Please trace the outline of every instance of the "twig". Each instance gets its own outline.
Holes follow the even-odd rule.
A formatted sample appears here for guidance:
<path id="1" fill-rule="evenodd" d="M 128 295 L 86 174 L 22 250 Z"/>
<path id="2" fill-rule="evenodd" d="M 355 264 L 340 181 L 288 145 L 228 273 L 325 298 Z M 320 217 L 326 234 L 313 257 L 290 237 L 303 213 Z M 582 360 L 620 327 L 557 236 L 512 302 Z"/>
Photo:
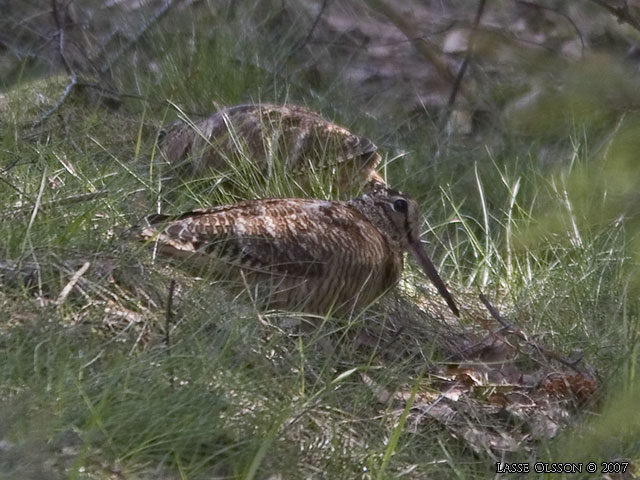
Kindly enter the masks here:
<path id="1" fill-rule="evenodd" d="M 111 96 L 116 97 L 119 101 L 120 97 L 136 99 L 141 100 L 148 101 L 145 97 L 141 95 L 135 94 L 122 93 L 113 89 L 97 84 L 84 81 L 79 81 L 76 85 L 80 88 L 85 88 L 98 90 L 100 94 L 107 94 Z M 153 102 L 159 105 L 165 103 L 160 101 L 158 102 Z"/>
<path id="2" fill-rule="evenodd" d="M 473 355 L 479 347 L 483 347 L 488 339 L 496 337 L 505 331 L 508 332 L 508 330 L 503 327 L 493 330 L 489 331 L 488 335 L 481 339 L 465 347 L 466 348 L 458 349 L 456 352 L 452 353 L 446 357 L 445 361 L 456 360 L 462 359 L 464 355 L 470 352 Z M 513 347 L 505 338 L 505 341 L 506 344 Z"/>
<path id="3" fill-rule="evenodd" d="M 468 39 L 467 47 L 464 58 L 454 80 L 447 104 L 447 107 L 440 118 L 439 125 L 439 130 L 443 130 L 449 121 L 459 91 L 461 87 L 464 76 L 473 56 L 476 33 L 486 4 L 486 0 L 479 0 L 479 2 L 475 17 Z"/>
<path id="4" fill-rule="evenodd" d="M 101 190 L 99 191 L 68 196 L 58 200 L 53 200 L 46 202 L 38 202 L 38 208 L 42 210 L 53 206 L 66 205 L 82 202 L 103 197 L 109 194 L 109 190 Z M 32 207 L 30 206 L 19 206 L 6 212 L 2 212 L 0 216 L 4 217 L 22 213 L 26 213 L 30 211 Z"/>
<path id="5" fill-rule="evenodd" d="M 66 86 L 64 95 L 57 104 L 48 111 L 37 121 L 29 125 L 22 125 L 23 128 L 33 128 L 38 126 L 51 116 L 64 102 L 70 93 L 72 88 L 80 89 L 81 88 L 94 89 L 100 92 L 103 96 L 107 96 L 116 102 L 120 102 L 122 98 L 128 98 L 145 102 L 150 105 L 158 107 L 169 107 L 174 110 L 177 110 L 176 105 L 167 99 L 158 101 L 150 100 L 142 95 L 120 92 L 111 88 L 77 79 L 73 85 L 70 83 Z M 198 117 L 207 115 L 205 113 L 182 109 L 180 111 L 191 116 Z M 32 138 L 38 135 L 38 133 L 33 133 L 22 137 L 26 139 Z"/>
<path id="6" fill-rule="evenodd" d="M 291 55 L 301 49 L 305 47 L 310 40 L 321 18 L 329 4 L 331 0 L 323 0 L 321 7 L 312 24 L 311 27 L 303 41 L 297 46 L 292 49 Z"/>
<path id="7" fill-rule="evenodd" d="M 0 282 L 5 285 L 10 284 L 14 284 L 27 289 L 32 289 L 35 285 L 38 273 L 36 264 L 28 264 L 25 262 L 14 263 L 0 259 Z"/>
<path id="8" fill-rule="evenodd" d="M 14 160 L 13 160 L 5 167 L 0 171 L 0 175 L 4 175 L 12 169 L 19 165 L 20 165 L 20 161 L 22 158 L 22 156 L 17 154 L 16 153 L 9 150 L 2 149 L 0 152 L 14 156 Z M 30 162 L 25 162 L 28 163 Z"/>
<path id="9" fill-rule="evenodd" d="M 2 182 L 17 192 L 21 197 L 26 198 L 33 204 L 35 200 L 34 200 L 27 194 L 19 188 L 18 187 L 14 185 L 2 176 L 0 176 L 0 181 Z M 5 172 L 3 171 L 4 172 L 0 172 L 0 175 Z M 14 162 L 17 163 L 17 161 Z"/>
<path id="10" fill-rule="evenodd" d="M 127 44 L 123 46 L 109 59 L 98 69 L 98 73 L 102 75 L 111 69 L 115 62 L 138 43 L 138 42 L 145 34 L 150 27 L 157 23 L 160 19 L 166 15 L 173 6 L 175 2 L 174 0 L 167 0 L 164 5 L 155 12 L 148 21 L 144 24 Z"/>
<path id="11" fill-rule="evenodd" d="M 74 273 L 69 281 L 61 291 L 55 303 L 58 306 L 62 305 L 74 287 L 80 279 L 88 270 L 91 264 L 90 262 L 85 262 L 80 269 L 79 269 Z"/>
<path id="12" fill-rule="evenodd" d="M 137 94 L 122 92 L 94 83 L 83 81 L 77 81 L 77 88 L 85 88 L 98 90 L 101 94 L 110 96 L 117 100 L 121 98 L 128 98 L 142 101 L 157 107 L 169 107 L 176 111 L 182 112 L 191 116 L 205 116 L 207 113 L 191 111 L 193 110 L 178 109 L 174 103 L 167 99 L 158 101 L 150 100 L 147 97 Z"/>
<path id="13" fill-rule="evenodd" d="M 443 78 L 450 82 L 455 82 L 455 77 L 451 72 L 447 63 L 437 51 L 435 47 L 418 33 L 413 25 L 406 20 L 396 9 L 384 0 L 370 0 L 369 3 L 373 5 L 377 10 L 388 18 L 411 42 L 420 53 L 424 57 L 432 64 Z M 471 92 L 462 84 L 459 89 L 462 94 L 468 99 L 472 98 Z"/>
<path id="14" fill-rule="evenodd" d="M 171 345 L 170 332 L 172 320 L 172 310 L 173 298 L 175 287 L 175 280 L 171 279 L 169 286 L 166 310 L 165 328 L 165 332 L 164 341 L 166 352 L 167 358 L 170 359 L 171 355 Z M 173 389 L 174 386 L 174 378 L 173 368 L 171 363 L 169 363 L 170 384 Z"/>
<path id="15" fill-rule="evenodd" d="M 484 294 L 480 294 L 480 298 L 483 303 L 489 312 L 501 325 L 504 329 L 509 331 L 513 330 L 513 326 L 508 322 L 502 318 L 502 317 L 492 304 L 490 302 Z"/>
<path id="16" fill-rule="evenodd" d="M 585 374 L 575 366 L 582 360 L 582 355 L 579 355 L 576 359 L 568 360 L 560 355 L 544 346 L 529 339 L 523 331 L 515 327 L 504 319 L 490 302 L 483 293 L 478 296 L 494 319 L 496 319 L 502 326 L 505 331 L 513 334 L 544 355 L 548 358 L 555 360 L 567 367 L 568 367 L 580 374 Z"/>
<path id="17" fill-rule="evenodd" d="M 63 117 L 62 119 L 62 123 L 65 131 L 66 137 L 70 140 L 71 144 L 76 151 L 80 153 L 84 152 L 83 151 L 74 139 L 69 127 L 67 120 Z"/>
<path id="18" fill-rule="evenodd" d="M 567 14 L 563 12 L 558 9 L 544 5 L 538 4 L 531 1 L 525 0 L 515 0 L 515 2 L 524 6 L 534 9 L 542 10 L 546 10 L 554 13 L 564 18 L 573 28 L 576 32 L 579 38 L 581 45 L 581 57 L 584 57 L 584 52 L 586 48 L 583 36 L 578 26 L 571 17 Z"/>
<path id="19" fill-rule="evenodd" d="M 39 189 L 33 207 L 28 209 L 32 210 L 29 222 L 27 228 L 24 241 L 26 242 L 30 237 L 30 232 L 33 225 L 35 221 L 37 215 L 40 210 L 42 203 L 42 199 L 44 192 L 46 184 L 47 174 L 47 169 L 45 165 L 42 176 Z M 23 249 L 25 244 L 23 243 Z"/>
<path id="20" fill-rule="evenodd" d="M 25 233 L 21 248 L 23 252 L 26 251 L 26 247 L 29 246 L 32 257 L 37 268 L 36 272 L 37 272 L 38 287 L 39 299 L 41 307 L 44 307 L 46 303 L 42 287 L 42 279 L 40 273 L 40 269 L 31 239 L 31 230 L 39 211 L 46 183 L 47 173 L 47 168 L 45 165 L 39 189 L 29 222 Z"/>
<path id="21" fill-rule="evenodd" d="M 170 355 L 170 350 L 171 346 L 170 339 L 170 329 L 172 317 L 172 310 L 173 298 L 175 287 L 175 280 L 171 279 L 169 286 L 167 302 L 166 311 L 165 334 L 164 340 L 168 355 Z"/>
<path id="22" fill-rule="evenodd" d="M 65 32 L 64 25 L 66 22 L 66 16 L 64 22 L 61 22 L 57 3 L 57 0 L 51 0 L 52 4 L 52 12 L 56 26 L 58 31 L 59 45 L 59 53 L 64 67 L 68 74 L 74 77 L 75 73 L 71 65 L 66 57 L 65 48 Z"/>
<path id="23" fill-rule="evenodd" d="M 590 0 L 594 3 L 605 9 L 615 16 L 619 23 L 625 23 L 637 30 L 640 31 L 640 22 L 636 18 L 632 16 L 626 1 L 620 6 L 614 6 L 610 4 L 604 0 Z"/>
<path id="24" fill-rule="evenodd" d="M 54 106 L 46 112 L 37 120 L 32 123 L 31 127 L 35 128 L 41 125 L 59 109 L 69 96 L 78 83 L 77 76 L 66 56 L 65 49 L 65 32 L 63 22 L 61 22 L 58 10 L 57 0 L 52 0 L 52 12 L 57 29 L 58 29 L 59 45 L 58 51 L 61 59 L 66 71 L 72 78 L 66 86 L 62 96 Z"/>
<path id="25" fill-rule="evenodd" d="M 486 4 L 486 0 L 479 0 L 479 2 L 472 28 L 469 34 L 467 49 L 462 63 L 455 78 L 449 98 L 448 103 L 448 110 L 450 111 L 455 102 L 463 78 L 473 55 L 475 39 L 475 34 L 478 28 Z"/>
<path id="26" fill-rule="evenodd" d="M 32 123 L 31 127 L 36 128 L 46 121 L 54 113 L 59 109 L 69 96 L 77 84 L 77 80 L 74 75 L 66 86 L 62 96 L 58 102 L 50 109 L 46 112 L 37 120 Z"/>

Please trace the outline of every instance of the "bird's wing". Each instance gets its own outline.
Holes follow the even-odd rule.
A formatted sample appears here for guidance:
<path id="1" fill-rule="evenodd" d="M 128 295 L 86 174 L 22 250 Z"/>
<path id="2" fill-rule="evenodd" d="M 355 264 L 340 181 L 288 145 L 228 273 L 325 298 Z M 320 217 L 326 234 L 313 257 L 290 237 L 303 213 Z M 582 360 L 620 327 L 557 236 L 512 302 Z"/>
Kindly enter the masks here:
<path id="1" fill-rule="evenodd" d="M 379 264 L 386 253 L 386 241 L 380 232 L 356 210 L 345 203 L 316 200 L 291 199 L 287 200 L 261 200 L 191 212 L 173 219 L 160 215 L 147 217 L 149 226 L 140 233 L 143 238 L 157 238 L 166 253 L 173 256 L 182 257 L 196 255 L 235 265 L 242 268 L 293 276 L 318 277 L 326 274 L 327 266 L 342 259 L 355 265 L 372 266 Z"/>
<path id="2" fill-rule="evenodd" d="M 379 161 L 373 162 L 369 159 L 377 158 L 376 153 L 377 147 L 372 141 L 365 137 L 354 134 L 345 128 L 316 115 L 297 118 L 295 122 L 287 122 L 282 142 L 288 158 L 289 167 L 294 170 L 300 168 L 309 167 L 302 159 L 309 158 L 315 158 L 314 167 L 329 167 L 352 160 L 358 160 L 353 166 L 362 166 L 361 163 L 375 167 Z"/>

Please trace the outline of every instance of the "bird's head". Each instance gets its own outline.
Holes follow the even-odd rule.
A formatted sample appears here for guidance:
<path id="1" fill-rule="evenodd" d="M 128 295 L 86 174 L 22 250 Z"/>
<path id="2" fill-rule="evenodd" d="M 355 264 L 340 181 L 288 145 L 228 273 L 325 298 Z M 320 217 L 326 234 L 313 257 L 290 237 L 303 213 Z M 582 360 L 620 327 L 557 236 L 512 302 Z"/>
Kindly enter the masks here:
<path id="1" fill-rule="evenodd" d="M 372 182 L 368 187 L 368 192 L 350 202 L 374 224 L 389 241 L 392 249 L 396 249 L 402 252 L 407 251 L 411 253 L 446 301 L 448 305 L 455 315 L 459 316 L 459 311 L 452 297 L 422 245 L 420 241 L 420 217 L 417 202 L 404 193 L 388 188 L 380 183 Z"/>

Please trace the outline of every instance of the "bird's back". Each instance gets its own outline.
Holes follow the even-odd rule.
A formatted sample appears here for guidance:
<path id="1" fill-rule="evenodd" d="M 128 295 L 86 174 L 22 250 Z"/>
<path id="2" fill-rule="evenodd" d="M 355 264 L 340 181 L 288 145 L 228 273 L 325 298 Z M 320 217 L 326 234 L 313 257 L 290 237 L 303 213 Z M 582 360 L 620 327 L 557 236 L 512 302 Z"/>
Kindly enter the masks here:
<path id="1" fill-rule="evenodd" d="M 281 167 L 300 176 L 304 172 L 310 170 L 331 175 L 343 190 L 348 190 L 350 186 L 374 178 L 378 181 L 383 181 L 374 170 L 380 160 L 376 145 L 369 139 L 352 133 L 348 130 L 301 106 L 270 104 L 249 104 L 228 107 L 192 125 L 179 121 L 169 127 L 162 148 L 163 153 L 168 162 L 183 174 L 194 176 L 202 175 L 211 170 L 220 171 L 237 168 L 237 161 L 241 157 L 247 162 L 254 162 L 257 170 L 265 172 Z M 326 173 L 327 168 L 335 170 Z"/>
<path id="2" fill-rule="evenodd" d="M 403 252 L 393 251 L 384 234 L 355 208 L 346 202 L 297 199 L 273 199 L 252 201 L 191 212 L 174 218 L 158 215 L 148 217 L 149 226 L 142 231 L 143 238 L 157 238 L 163 252 L 172 256 L 183 258 L 200 268 L 212 269 L 217 275 L 236 279 L 243 277 L 248 284 L 257 286 L 255 291 L 270 307 L 302 310 L 317 313 L 365 306 L 394 285 L 400 277 L 403 263 Z"/>

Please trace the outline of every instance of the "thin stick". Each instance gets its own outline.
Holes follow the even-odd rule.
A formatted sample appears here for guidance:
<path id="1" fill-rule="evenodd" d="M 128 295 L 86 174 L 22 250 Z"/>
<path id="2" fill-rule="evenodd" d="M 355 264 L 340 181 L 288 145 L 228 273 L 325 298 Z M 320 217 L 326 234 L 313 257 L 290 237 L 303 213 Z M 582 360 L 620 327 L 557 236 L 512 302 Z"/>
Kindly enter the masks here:
<path id="1" fill-rule="evenodd" d="M 32 128 L 36 128 L 42 124 L 56 112 L 64 103 L 70 95 L 73 90 L 77 85 L 77 80 L 74 75 L 66 86 L 62 96 L 55 105 L 41 116 L 38 120 L 34 121 L 31 125 Z"/>
<path id="2" fill-rule="evenodd" d="M 65 32 L 63 24 L 60 20 L 57 3 L 57 0 L 52 0 L 52 11 L 55 23 L 58 30 L 59 44 L 58 48 L 59 54 L 66 71 L 72 78 L 66 86 L 62 96 L 54 106 L 46 112 L 37 120 L 32 123 L 31 127 L 35 128 L 41 125 L 59 109 L 70 95 L 78 83 L 77 76 L 66 56 L 65 49 Z"/>
<path id="3" fill-rule="evenodd" d="M 604 0 L 590 0 L 594 3 L 605 9 L 615 16 L 619 23 L 627 23 L 635 29 L 640 31 L 640 22 L 633 17 L 629 11 L 629 7 L 626 1 L 620 6 L 615 6 L 611 5 Z"/>
<path id="4" fill-rule="evenodd" d="M 503 328 L 510 331 L 514 329 L 512 325 L 504 319 L 490 302 L 484 294 L 480 294 L 480 298 L 483 303 L 491 315 L 501 324 Z"/>
<path id="5" fill-rule="evenodd" d="M 36 200 L 31 211 L 31 216 L 27 228 L 25 236 L 25 243 L 29 237 L 31 229 L 35 221 L 36 216 L 40 210 L 43 195 L 46 184 L 47 174 L 47 169 L 45 166 L 41 180 L 39 190 L 37 195 Z M 23 243 L 23 249 L 25 244 Z"/>
<path id="6" fill-rule="evenodd" d="M 132 39 L 132 40 L 122 47 L 109 59 L 99 68 L 98 73 L 102 75 L 109 71 L 118 59 L 136 45 L 138 42 L 145 34 L 150 27 L 154 25 L 163 17 L 167 14 L 174 4 L 174 0 L 167 0 L 163 6 L 159 8 L 143 26 L 136 33 Z"/>
<path id="7" fill-rule="evenodd" d="M 505 331 L 513 334 L 538 351 L 548 358 L 555 360 L 564 365 L 581 374 L 585 373 L 575 366 L 582 360 L 582 355 L 579 355 L 575 360 L 568 360 L 541 344 L 529 340 L 525 333 L 521 330 L 515 327 L 504 319 L 483 293 L 478 296 L 494 319 L 496 319 L 502 326 Z"/>
<path id="8" fill-rule="evenodd" d="M 86 262 L 74 273 L 69 281 L 61 291 L 55 303 L 58 306 L 62 305 L 70 293 L 82 276 L 86 273 L 92 263 Z"/>
<path id="9" fill-rule="evenodd" d="M 309 42 L 319 22 L 327 7 L 331 0 L 324 0 L 319 11 L 312 24 L 312 25 L 305 38 L 301 43 L 292 50 L 291 54 L 292 54 L 301 49 Z"/>
<path id="10" fill-rule="evenodd" d="M 74 204 L 94 199 L 103 197 L 109 194 L 109 190 L 101 190 L 94 192 L 79 194 L 68 196 L 58 200 L 53 200 L 46 202 L 39 202 L 38 208 L 41 210 L 54 206 Z M 0 216 L 4 217 L 22 213 L 27 213 L 33 208 L 30 206 L 19 206 L 21 207 L 16 207 L 8 211 L 0 213 Z"/>
<path id="11" fill-rule="evenodd" d="M 58 31 L 59 43 L 59 53 L 64 67 L 68 74 L 74 77 L 75 73 L 72 68 L 70 63 L 66 57 L 65 50 L 65 30 L 63 25 L 66 21 L 65 17 L 65 22 L 61 22 L 58 9 L 57 0 L 52 0 L 52 12 L 56 26 Z"/>
<path id="12" fill-rule="evenodd" d="M 581 57 L 584 57 L 584 52 L 586 48 L 585 42 L 582 33 L 580 29 L 573 19 L 567 14 L 556 8 L 551 7 L 543 5 L 527 0 L 515 0 L 516 3 L 520 4 L 533 9 L 550 11 L 564 18 L 572 27 L 576 32 L 580 41 L 581 45 Z"/>
<path id="13" fill-rule="evenodd" d="M 2 176 L 0 176 L 0 181 L 10 187 L 17 192 L 20 196 L 28 199 L 32 204 L 36 201 L 29 196 L 29 195 L 7 180 Z M 5 172 L 0 172 L 0 174 L 3 173 Z"/>
<path id="14" fill-rule="evenodd" d="M 368 0 L 370 4 L 389 19 L 407 38 L 411 42 L 418 52 L 434 66 L 442 78 L 450 82 L 454 82 L 455 78 L 451 72 L 447 63 L 438 52 L 436 47 L 420 35 L 416 28 L 388 2 L 384 0 Z M 466 89 L 464 85 L 460 85 L 459 90 L 467 99 L 472 100 L 471 92 Z"/>
<path id="15" fill-rule="evenodd" d="M 167 357 L 169 360 L 171 356 L 171 345 L 170 332 L 172 320 L 172 311 L 173 297 L 175 289 L 175 280 L 171 279 L 169 286 L 167 304 L 166 311 L 165 328 L 165 332 L 164 341 Z M 173 367 L 170 362 L 169 366 L 170 384 L 172 389 L 174 386 L 174 378 Z"/>
<path id="16" fill-rule="evenodd" d="M 479 2 L 474 21 L 469 37 L 467 49 L 465 57 L 455 78 L 449 98 L 448 103 L 449 111 L 454 104 L 464 76 L 469 64 L 472 59 L 475 40 L 475 33 L 479 25 L 486 4 L 486 0 L 480 0 Z"/>

